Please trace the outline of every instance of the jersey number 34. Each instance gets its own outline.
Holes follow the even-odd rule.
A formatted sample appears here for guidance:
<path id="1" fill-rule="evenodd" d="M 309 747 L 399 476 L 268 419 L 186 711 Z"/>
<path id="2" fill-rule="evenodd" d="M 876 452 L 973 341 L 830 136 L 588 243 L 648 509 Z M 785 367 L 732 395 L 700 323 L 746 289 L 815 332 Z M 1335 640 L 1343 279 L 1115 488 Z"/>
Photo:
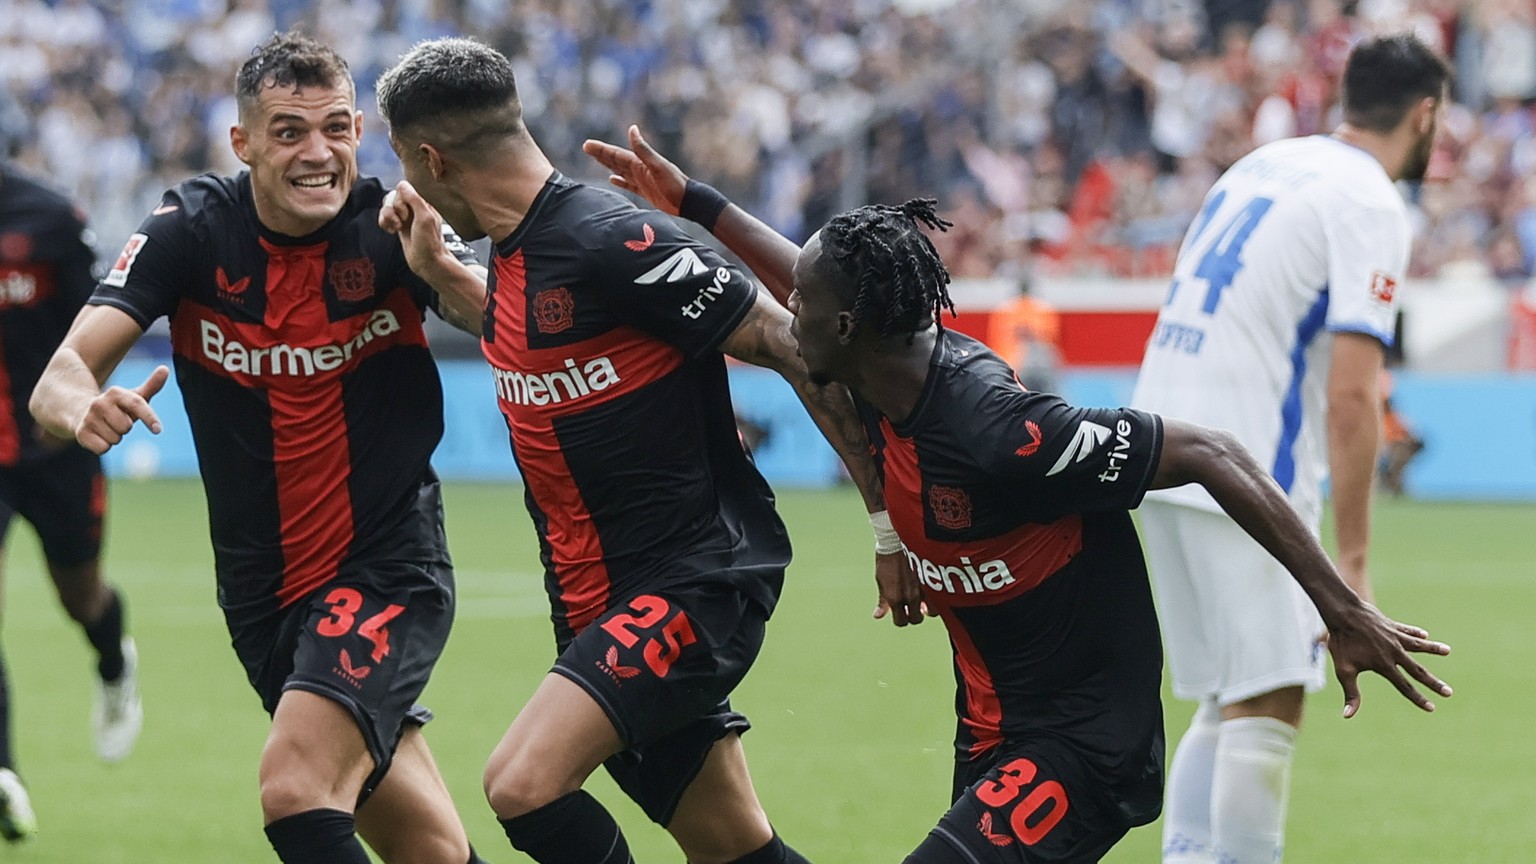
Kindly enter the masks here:
<path id="1" fill-rule="evenodd" d="M 1254 197 L 1226 222 L 1204 253 L 1194 271 L 1194 276 L 1206 283 L 1206 292 L 1201 308 L 1206 315 L 1214 314 L 1220 303 L 1223 292 L 1229 288 L 1243 265 L 1242 250 L 1258 224 L 1273 205 L 1273 198 Z M 1220 190 L 1208 200 L 1197 218 L 1198 227 L 1189 237 L 1188 248 L 1192 250 L 1205 240 L 1215 216 L 1226 198 L 1226 190 Z M 1171 304 L 1180 286 L 1180 280 L 1174 279 L 1166 305 Z"/>

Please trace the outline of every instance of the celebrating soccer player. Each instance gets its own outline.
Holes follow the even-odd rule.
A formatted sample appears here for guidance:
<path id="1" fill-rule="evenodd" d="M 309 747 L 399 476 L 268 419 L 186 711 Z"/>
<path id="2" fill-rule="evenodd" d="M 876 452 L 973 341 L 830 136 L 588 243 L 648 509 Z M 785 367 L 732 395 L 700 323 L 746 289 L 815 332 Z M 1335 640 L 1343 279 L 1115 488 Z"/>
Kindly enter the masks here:
<path id="1" fill-rule="evenodd" d="M 108 762 L 127 758 L 139 735 L 143 717 L 137 681 L 137 653 L 133 640 L 125 635 L 124 608 L 120 593 L 100 578 L 100 555 L 106 486 L 98 454 L 42 433 L 24 407 L 47 362 L 92 291 L 94 256 L 82 214 L 68 199 L 0 163 L 0 361 L 0 545 L 15 514 L 29 521 L 39 536 L 50 575 L 66 612 L 80 625 L 97 655 L 97 693 L 92 716 L 97 754 Z M 10 733 L 9 686 L 0 661 L 0 835 L 13 842 L 34 834 L 37 826 L 28 795 L 14 769 Z"/>
<path id="2" fill-rule="evenodd" d="M 790 314 L 742 273 L 661 214 L 640 210 L 613 193 L 574 182 L 555 171 L 525 127 L 510 62 L 498 52 L 470 40 L 446 39 L 420 44 L 379 80 L 379 105 L 408 180 L 385 225 L 413 224 L 433 207 L 465 238 L 492 237 L 496 250 L 481 336 L 541 544 L 559 657 L 490 757 L 485 776 L 486 793 L 512 844 L 543 864 L 621 864 L 630 860 L 627 843 L 608 811 L 580 787 L 602 764 L 651 819 L 667 828 L 694 864 L 777 864 L 804 860 L 775 835 L 753 791 L 739 738 L 749 723 L 727 700 L 758 654 L 791 551 L 770 492 L 737 437 L 722 353 L 784 373 L 844 457 L 872 512 L 883 510 L 865 436 L 845 388 L 812 386 L 788 334 Z M 903 559 L 890 548 L 876 561 L 883 594 L 901 621 L 921 613 Z"/>
<path id="3" fill-rule="evenodd" d="M 1138 408 L 1228 430 L 1264 463 L 1306 525 L 1319 532 L 1325 479 L 1330 481 L 1338 566 L 1347 583 L 1368 602 L 1372 599 L 1367 563 L 1370 499 L 1382 420 L 1378 386 L 1385 345 L 1393 342 L 1397 286 L 1406 274 L 1412 237 L 1407 209 L 1394 181 L 1422 179 L 1429 163 L 1449 71 L 1431 49 L 1410 34 L 1365 40 L 1348 57 L 1343 80 L 1343 124 L 1333 133 L 1270 143 L 1237 162 L 1212 187 L 1178 254 L 1172 287 L 1147 349 L 1132 402 Z M 1142 513 L 1150 569 L 1166 627 L 1166 642 L 1175 695 L 1200 704 L 1169 765 L 1164 864 L 1272 864 L 1281 855 L 1291 765 L 1306 692 L 1323 687 L 1322 619 L 1276 558 L 1246 535 L 1206 492 L 1188 487 L 1150 495 Z"/>
<path id="4" fill-rule="evenodd" d="M 101 387 L 128 349 L 157 317 L 169 316 L 178 382 L 185 398 L 208 501 L 219 597 L 237 654 L 272 721 L 260 766 L 260 794 L 268 838 L 285 864 L 367 864 L 355 830 L 388 862 L 463 864 L 476 858 L 419 730 L 431 714 L 416 702 L 448 636 L 455 601 L 438 485 L 428 460 L 442 433 L 442 389 L 422 331 L 424 309 L 433 305 L 447 321 L 478 320 L 484 276 L 440 253 L 463 244 L 406 230 L 398 240 L 377 225 L 385 192 L 376 180 L 357 177 L 356 153 L 363 122 L 346 62 L 331 49 L 302 36 L 280 33 L 258 48 L 236 77 L 239 117 L 230 144 L 250 170 L 232 178 L 203 175 L 171 189 L 127 244 L 45 371 L 32 400 L 33 413 L 49 430 L 99 453 L 118 443 L 137 421 L 158 432 L 161 424 L 147 402 L 168 379 L 162 366 L 137 388 Z"/>
<path id="5" fill-rule="evenodd" d="M 1351 591 L 1277 485 L 1232 435 L 1133 409 L 1084 409 L 1022 387 L 1011 369 L 981 343 L 942 327 L 938 315 L 949 305 L 947 271 L 922 229 L 943 229 L 931 198 L 837 215 L 802 250 L 654 152 L 631 126 L 629 149 L 589 141 L 585 149 L 613 172 L 613 183 L 643 196 L 663 210 L 701 218 L 720 240 L 779 282 L 792 282 L 795 337 L 813 379 L 842 381 L 852 389 L 877 454 L 891 518 L 931 609 L 946 623 L 953 647 L 959 708 L 952 808 L 908 860 L 914 864 L 1096 861 L 1132 827 L 1155 820 L 1162 801 L 1163 749 L 1158 627 L 1138 537 L 1128 512 L 1148 490 L 1198 483 L 1261 545 L 1282 563 L 1321 611 L 1350 717 L 1359 707 L 1358 674 L 1375 670 L 1426 711 L 1434 707 L 1412 680 L 1448 697 L 1451 690 L 1415 661 L 1409 652 L 1447 653 L 1420 629 L 1391 621 Z"/>

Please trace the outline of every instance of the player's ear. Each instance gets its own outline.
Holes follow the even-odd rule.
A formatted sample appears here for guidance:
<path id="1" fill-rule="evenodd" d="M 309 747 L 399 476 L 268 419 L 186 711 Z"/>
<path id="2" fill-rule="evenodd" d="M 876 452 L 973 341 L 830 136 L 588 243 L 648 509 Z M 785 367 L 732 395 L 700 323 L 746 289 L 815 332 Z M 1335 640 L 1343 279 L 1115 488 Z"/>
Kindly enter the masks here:
<path id="1" fill-rule="evenodd" d="M 232 150 L 238 159 L 245 164 L 250 165 L 249 151 L 250 141 L 247 130 L 241 124 L 237 123 L 230 128 L 230 142 Z"/>
<path id="2" fill-rule="evenodd" d="M 857 330 L 857 322 L 852 313 L 848 311 L 838 312 L 838 336 L 840 344 L 847 345 L 851 343 Z"/>
<path id="3" fill-rule="evenodd" d="M 364 113 L 360 110 L 354 110 L 354 140 L 360 141 L 362 137 L 364 125 Z"/>
<path id="4" fill-rule="evenodd" d="M 1437 113 L 1439 101 L 1433 97 L 1424 97 L 1417 107 L 1415 118 L 1415 132 L 1420 135 L 1427 134 L 1433 127 Z"/>
<path id="5" fill-rule="evenodd" d="M 433 178 L 439 182 L 443 181 L 447 171 L 446 161 L 441 151 L 432 144 L 424 142 L 418 145 L 418 152 L 425 163 Z"/>

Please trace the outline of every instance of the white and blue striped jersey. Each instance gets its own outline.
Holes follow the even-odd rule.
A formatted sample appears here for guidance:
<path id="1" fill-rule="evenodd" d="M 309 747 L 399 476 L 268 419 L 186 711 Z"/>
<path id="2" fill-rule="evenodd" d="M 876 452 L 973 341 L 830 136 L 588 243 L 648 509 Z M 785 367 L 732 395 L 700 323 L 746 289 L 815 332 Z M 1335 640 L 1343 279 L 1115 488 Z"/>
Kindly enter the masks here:
<path id="1" fill-rule="evenodd" d="M 1231 431 L 1272 473 L 1302 517 L 1315 527 L 1320 517 L 1328 463 L 1325 429 L 1326 387 L 1332 332 L 1366 332 L 1390 346 L 1394 335 L 1395 293 L 1407 267 L 1411 238 L 1406 204 L 1381 164 L 1367 152 L 1325 135 L 1266 144 L 1236 163 L 1212 186 L 1180 249 L 1170 290 L 1148 345 L 1131 404 L 1139 409 Z M 1192 485 L 1149 494 L 1154 499 L 1220 511 L 1204 488 Z"/>

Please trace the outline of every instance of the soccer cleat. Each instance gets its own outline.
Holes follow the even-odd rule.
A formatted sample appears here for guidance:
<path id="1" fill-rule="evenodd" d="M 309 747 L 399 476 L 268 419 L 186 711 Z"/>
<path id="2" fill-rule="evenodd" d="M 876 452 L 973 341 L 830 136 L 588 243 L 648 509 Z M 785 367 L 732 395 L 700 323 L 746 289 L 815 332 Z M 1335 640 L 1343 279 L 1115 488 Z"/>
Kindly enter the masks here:
<path id="1" fill-rule="evenodd" d="M 98 680 L 96 698 L 92 716 L 96 753 L 106 762 L 119 762 L 131 753 L 142 728 L 143 712 L 137 681 L 137 655 L 134 640 L 130 637 L 122 640 L 124 663 L 122 674 L 114 681 Z"/>
<path id="2" fill-rule="evenodd" d="M 37 824 L 27 791 L 18 776 L 10 768 L 0 768 L 0 836 L 12 844 L 28 839 L 37 833 Z"/>

